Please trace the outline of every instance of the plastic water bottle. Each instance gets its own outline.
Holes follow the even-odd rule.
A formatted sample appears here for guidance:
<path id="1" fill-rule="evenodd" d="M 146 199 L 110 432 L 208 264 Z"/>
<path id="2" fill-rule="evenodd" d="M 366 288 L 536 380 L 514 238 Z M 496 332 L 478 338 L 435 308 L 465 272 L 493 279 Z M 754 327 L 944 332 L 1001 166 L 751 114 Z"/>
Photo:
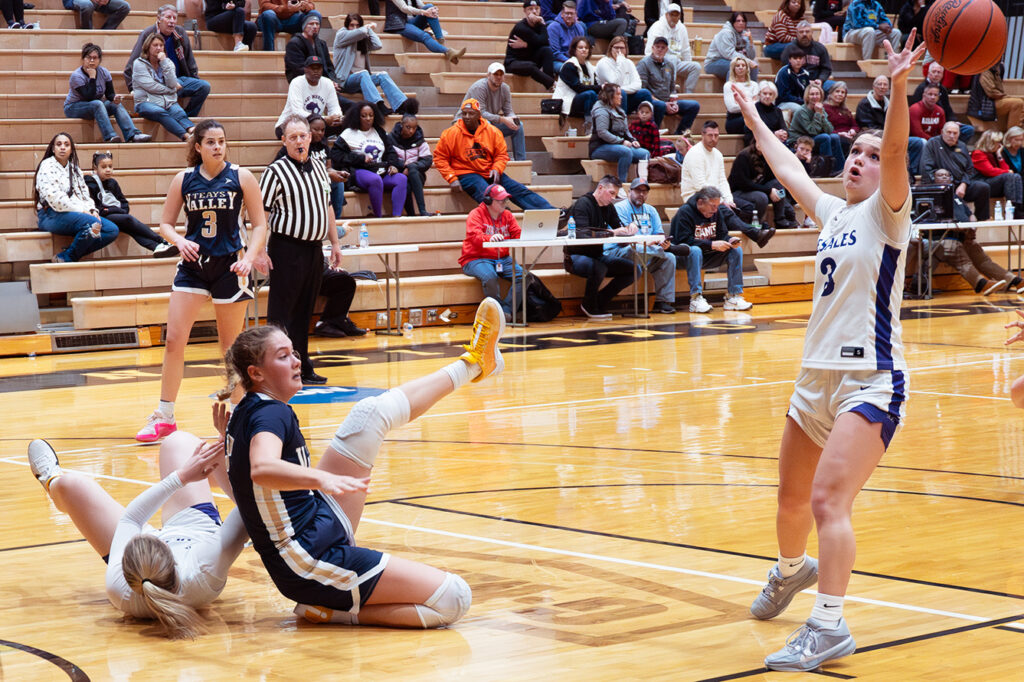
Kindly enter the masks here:
<path id="1" fill-rule="evenodd" d="M 571 240 L 576 240 L 576 226 L 574 218 L 570 217 L 567 224 L 567 238 Z"/>
<path id="2" fill-rule="evenodd" d="M 1003 221 L 1003 208 L 1001 203 L 997 201 L 995 202 L 994 217 L 994 221 Z"/>
<path id="3" fill-rule="evenodd" d="M 359 236 L 359 248 L 367 248 L 369 245 L 369 235 L 366 224 L 362 223 L 360 227 Z"/>
<path id="4" fill-rule="evenodd" d="M 1010 221 L 1014 220 L 1014 215 L 1015 211 L 1013 203 L 1007 199 L 1004 206 L 1004 213 L 1006 221 Z"/>
<path id="5" fill-rule="evenodd" d="M 752 219 L 751 226 L 756 230 L 761 229 L 761 225 L 759 219 L 759 217 L 755 211 Z"/>
<path id="6" fill-rule="evenodd" d="M 640 216 L 640 235 L 651 235 L 651 223 L 650 216 L 646 213 Z"/>

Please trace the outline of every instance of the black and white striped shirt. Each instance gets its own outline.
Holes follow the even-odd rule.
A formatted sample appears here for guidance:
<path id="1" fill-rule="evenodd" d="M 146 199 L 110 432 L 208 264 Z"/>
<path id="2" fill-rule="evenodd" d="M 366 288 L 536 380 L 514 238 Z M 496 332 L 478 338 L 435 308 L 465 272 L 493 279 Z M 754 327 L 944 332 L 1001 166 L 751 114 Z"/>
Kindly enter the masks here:
<path id="1" fill-rule="evenodd" d="M 271 232 L 306 241 L 324 241 L 333 222 L 329 198 L 330 190 L 330 180 L 324 162 L 311 158 L 301 164 L 287 155 L 270 164 L 261 177 L 260 186 Z"/>

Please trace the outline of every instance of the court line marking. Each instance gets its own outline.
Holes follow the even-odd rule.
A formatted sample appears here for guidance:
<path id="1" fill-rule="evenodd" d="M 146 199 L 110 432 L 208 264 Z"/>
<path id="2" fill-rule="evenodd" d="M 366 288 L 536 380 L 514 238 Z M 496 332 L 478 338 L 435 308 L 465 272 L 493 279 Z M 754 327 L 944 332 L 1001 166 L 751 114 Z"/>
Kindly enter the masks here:
<path id="1" fill-rule="evenodd" d="M 913 394 L 932 395 L 939 396 L 977 399 L 1003 401 L 1009 402 L 1011 400 L 1009 397 L 989 396 L 966 394 L 951 393 L 931 391 L 911 390 L 910 393 Z"/>

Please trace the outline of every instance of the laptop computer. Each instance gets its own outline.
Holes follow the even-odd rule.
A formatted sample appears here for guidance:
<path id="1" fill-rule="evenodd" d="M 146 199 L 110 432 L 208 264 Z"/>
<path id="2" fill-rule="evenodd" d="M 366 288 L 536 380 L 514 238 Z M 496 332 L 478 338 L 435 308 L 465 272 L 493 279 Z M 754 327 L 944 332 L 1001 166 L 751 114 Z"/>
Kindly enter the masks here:
<path id="1" fill-rule="evenodd" d="M 555 239 L 557 235 L 558 222 L 560 213 L 558 209 L 541 209 L 537 210 L 525 210 L 521 227 L 521 234 L 520 239 L 527 240 L 546 240 Z"/>

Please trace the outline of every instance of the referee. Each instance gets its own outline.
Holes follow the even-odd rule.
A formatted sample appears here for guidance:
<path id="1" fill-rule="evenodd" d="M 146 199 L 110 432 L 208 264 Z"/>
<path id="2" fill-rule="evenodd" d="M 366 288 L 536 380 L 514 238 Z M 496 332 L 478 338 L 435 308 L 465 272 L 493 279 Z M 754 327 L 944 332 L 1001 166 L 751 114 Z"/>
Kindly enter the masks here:
<path id="1" fill-rule="evenodd" d="M 294 113 L 282 121 L 283 139 L 287 154 L 269 165 L 259 181 L 270 233 L 267 250 L 273 267 L 267 313 L 268 320 L 286 330 L 301 361 L 302 384 L 325 384 L 326 378 L 315 373 L 308 354 L 308 334 L 316 297 L 320 288 L 323 270 L 322 244 L 325 237 L 331 241 L 330 267 L 340 266 L 341 254 L 337 231 L 334 227 L 329 199 L 330 181 L 325 165 L 321 161 L 309 157 L 311 134 L 307 119 Z"/>

